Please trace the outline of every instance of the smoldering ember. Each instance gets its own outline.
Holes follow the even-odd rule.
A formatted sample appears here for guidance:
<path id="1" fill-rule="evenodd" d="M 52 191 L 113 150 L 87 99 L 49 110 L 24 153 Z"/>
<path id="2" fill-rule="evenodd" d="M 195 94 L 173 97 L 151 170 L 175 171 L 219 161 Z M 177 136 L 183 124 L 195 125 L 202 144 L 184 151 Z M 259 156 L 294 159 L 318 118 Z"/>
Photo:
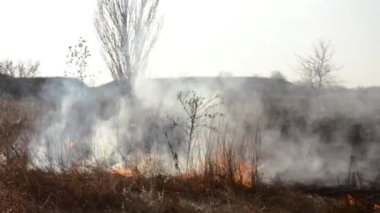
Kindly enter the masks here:
<path id="1" fill-rule="evenodd" d="M 377 190 L 379 182 L 379 161 L 378 157 L 380 88 L 349 89 L 337 88 L 314 90 L 279 79 L 248 77 L 185 78 L 171 79 L 140 79 L 133 88 L 125 82 L 116 81 L 96 87 L 89 87 L 77 80 L 68 78 L 18 78 L 2 75 L 0 79 L 3 113 L 1 122 L 4 133 L 11 130 L 12 134 L 2 134 L 3 165 L 23 156 L 27 158 L 26 165 L 29 171 L 53 172 L 59 174 L 75 171 L 85 175 L 99 169 L 113 175 L 129 178 L 140 176 L 147 178 L 162 177 L 181 177 L 185 179 L 208 176 L 220 181 L 230 180 L 238 186 L 255 189 L 259 184 L 269 184 L 279 181 L 286 186 L 297 186 L 298 190 L 315 191 L 322 194 L 335 189 L 337 194 L 360 190 Z"/>

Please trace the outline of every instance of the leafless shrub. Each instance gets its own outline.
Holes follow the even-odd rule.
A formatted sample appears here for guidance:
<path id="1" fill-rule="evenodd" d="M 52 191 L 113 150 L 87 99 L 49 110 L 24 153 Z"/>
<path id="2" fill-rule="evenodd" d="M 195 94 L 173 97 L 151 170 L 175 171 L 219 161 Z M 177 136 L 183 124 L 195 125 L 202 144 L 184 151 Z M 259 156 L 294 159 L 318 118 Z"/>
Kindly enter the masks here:
<path id="1" fill-rule="evenodd" d="M 186 135 L 187 137 L 187 142 L 186 172 L 189 166 L 190 155 L 192 151 L 191 148 L 192 148 L 196 131 L 200 128 L 206 128 L 212 130 L 217 130 L 209 121 L 223 114 L 219 112 L 215 112 L 215 110 L 220 104 L 219 96 L 217 95 L 212 96 L 207 99 L 197 94 L 193 91 L 182 92 L 182 91 L 177 94 L 177 99 L 180 103 L 183 109 L 186 114 L 186 118 L 183 120 L 173 120 L 173 126 L 180 126 Z"/>
<path id="2" fill-rule="evenodd" d="M 93 84 L 93 75 L 89 75 L 86 71 L 88 66 L 88 59 L 91 55 L 89 48 L 87 44 L 87 41 L 81 37 L 80 37 L 77 43 L 73 46 L 69 46 L 68 49 L 67 60 L 66 64 L 68 65 L 68 70 L 65 70 L 64 75 L 67 77 L 75 77 L 82 81 L 82 82 L 87 81 L 88 81 Z"/>
<path id="3" fill-rule="evenodd" d="M 26 63 L 22 61 L 16 63 L 16 62 L 9 60 L 2 60 L 4 61 L 0 61 L 0 74 L 8 75 L 14 77 L 18 77 L 22 78 L 29 77 L 34 77 L 38 74 L 39 70 L 38 71 L 40 64 L 39 62 L 30 62 Z"/>
<path id="4" fill-rule="evenodd" d="M 335 81 L 334 72 L 340 69 L 333 61 L 333 51 L 330 43 L 323 40 L 319 40 L 314 48 L 312 54 L 305 56 L 298 56 L 299 65 L 298 70 L 298 74 L 303 82 L 313 88 L 320 89 L 327 86 L 332 85 Z"/>

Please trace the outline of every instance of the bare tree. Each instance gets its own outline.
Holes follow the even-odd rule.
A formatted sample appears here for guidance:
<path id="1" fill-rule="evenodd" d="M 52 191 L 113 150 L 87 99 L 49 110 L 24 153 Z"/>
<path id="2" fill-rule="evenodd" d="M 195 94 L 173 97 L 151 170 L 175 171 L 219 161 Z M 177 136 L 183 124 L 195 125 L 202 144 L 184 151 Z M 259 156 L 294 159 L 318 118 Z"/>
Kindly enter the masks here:
<path id="1" fill-rule="evenodd" d="M 161 22 L 158 17 L 158 7 L 161 0 L 97 0 L 97 10 L 95 18 L 95 27 L 103 48 L 103 56 L 114 79 L 127 79 L 132 83 L 137 75 L 143 74 L 145 69 L 148 57 L 152 48 L 156 41 Z"/>
<path id="2" fill-rule="evenodd" d="M 3 60 L 5 61 L 0 61 L 0 74 L 3 74 L 8 75 L 14 77 L 22 77 L 20 78 L 27 77 L 34 77 L 38 74 L 40 62 L 30 62 L 26 63 L 21 61 L 16 63 L 14 61 L 8 60 Z"/>
<path id="3" fill-rule="evenodd" d="M 81 37 L 80 37 L 77 43 L 73 46 L 69 46 L 68 49 L 67 60 L 66 65 L 67 63 L 67 68 L 64 72 L 65 77 L 75 77 L 84 82 L 85 81 L 89 81 L 87 82 L 93 84 L 93 78 L 94 76 L 87 73 L 86 72 L 88 65 L 88 59 L 91 55 L 89 48 L 87 44 L 87 41 Z"/>
<path id="4" fill-rule="evenodd" d="M 333 57 L 333 51 L 331 50 L 331 46 L 329 41 L 327 42 L 323 40 L 318 40 L 318 41 L 311 55 L 305 56 L 298 56 L 299 64 L 298 72 L 303 82 L 309 85 L 313 88 L 321 89 L 322 88 L 330 85 L 335 82 L 334 71 L 341 69 L 335 65 L 332 59 Z"/>

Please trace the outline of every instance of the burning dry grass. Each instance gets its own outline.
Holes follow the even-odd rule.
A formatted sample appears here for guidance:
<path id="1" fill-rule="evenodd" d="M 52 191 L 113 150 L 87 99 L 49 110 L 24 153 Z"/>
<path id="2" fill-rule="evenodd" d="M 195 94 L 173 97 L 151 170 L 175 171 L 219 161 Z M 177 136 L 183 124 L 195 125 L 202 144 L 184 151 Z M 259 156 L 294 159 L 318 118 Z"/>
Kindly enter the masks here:
<path id="1" fill-rule="evenodd" d="M 204 159 L 204 172 L 179 174 L 175 176 L 156 175 L 147 177 L 141 174 L 137 168 L 121 168 L 110 171 L 95 168 L 89 172 L 80 172 L 76 169 L 68 170 L 62 172 L 46 171 L 28 168 L 28 157 L 21 152 L 11 155 L 5 151 L 7 159 L 2 161 L 0 168 L 0 208 L 2 212 L 343 212 L 371 210 L 359 205 L 349 205 L 345 203 L 345 197 L 334 198 L 327 198 L 316 195 L 294 191 L 280 184 L 274 185 L 262 185 L 258 180 L 257 168 L 250 162 L 243 160 L 232 161 L 233 154 L 229 148 L 224 136 L 220 134 L 221 154 L 217 155 L 216 159 Z M 0 138 L 3 144 L 11 144 L 20 139 L 22 131 L 34 131 L 33 122 L 42 106 L 35 102 L 21 101 L 2 101 L 0 105 L 2 110 L 0 114 Z M 68 142 L 68 149 L 76 144 Z"/>
<path id="2" fill-rule="evenodd" d="M 378 198 L 378 195 L 376 196 L 371 195 L 373 196 L 368 197 L 368 193 L 367 195 L 363 195 L 363 193 L 355 195 L 355 197 L 350 194 L 347 194 L 346 197 L 346 202 L 347 206 L 358 209 L 364 209 L 376 211 L 380 211 L 380 204 L 376 202 L 379 202 L 379 200 L 373 199 L 374 197 Z"/>
<path id="3" fill-rule="evenodd" d="M 58 173 L 27 169 L 25 161 L 20 159 L 16 161 L 11 161 L 1 167 L 0 172 L 0 201 L 1 209 L 7 212 L 141 212 L 267 212 L 346 212 L 350 209 L 344 205 L 344 199 L 338 200 L 295 192 L 279 185 L 258 185 L 251 190 L 240 186 L 219 181 L 203 176 L 185 176 L 169 177 L 161 176 L 146 178 L 139 176 L 126 177 L 102 170 L 95 170 L 90 173 L 80 173 L 76 171 L 69 171 Z"/>

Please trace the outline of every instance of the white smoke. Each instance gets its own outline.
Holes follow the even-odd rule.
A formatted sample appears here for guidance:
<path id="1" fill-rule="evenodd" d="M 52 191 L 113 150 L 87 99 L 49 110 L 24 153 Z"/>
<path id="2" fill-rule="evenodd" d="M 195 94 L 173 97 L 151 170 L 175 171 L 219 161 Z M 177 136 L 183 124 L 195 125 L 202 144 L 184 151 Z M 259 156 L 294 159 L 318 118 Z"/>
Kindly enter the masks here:
<path id="1" fill-rule="evenodd" d="M 58 100 L 53 94 L 54 90 L 42 91 L 43 97 L 54 97 L 56 105 L 39 120 L 37 132 L 28 145 L 32 165 L 39 168 L 59 170 L 63 168 L 101 166 L 106 168 L 125 167 L 145 164 L 153 159 L 160 160 L 160 169 L 169 173 L 173 172 L 173 157 L 164 134 L 170 126 L 170 118 L 183 118 L 184 114 L 182 107 L 176 99 L 177 91 L 194 90 L 201 96 L 208 97 L 214 94 L 220 94 L 225 110 L 224 124 L 218 126 L 220 132 L 224 132 L 223 125 L 227 124 L 230 130 L 229 139 L 236 148 L 235 157 L 240 158 L 260 154 L 260 171 L 265 181 L 269 181 L 276 177 L 289 182 L 320 183 L 326 185 L 335 185 L 345 183 L 350 165 L 350 160 L 354 153 L 350 133 L 354 124 L 363 125 L 364 132 L 359 142 L 365 146 L 364 155 L 358 156 L 356 169 L 368 180 L 375 180 L 378 174 L 372 170 L 379 168 L 376 162 L 379 149 L 380 116 L 380 94 L 370 90 L 328 90 L 317 93 L 304 88 L 265 79 L 249 78 L 223 78 L 205 79 L 176 79 L 142 80 L 133 88 L 134 98 L 116 86 L 79 89 L 67 85 L 67 94 Z M 182 168 L 184 168 L 186 140 L 180 130 L 171 133 L 171 138 Z M 199 131 L 194 150 L 200 155 L 199 160 L 207 158 L 206 147 L 213 143 L 204 131 Z M 243 147 L 245 138 L 254 138 L 258 130 L 260 134 L 260 144 L 255 153 L 250 153 Z"/>

